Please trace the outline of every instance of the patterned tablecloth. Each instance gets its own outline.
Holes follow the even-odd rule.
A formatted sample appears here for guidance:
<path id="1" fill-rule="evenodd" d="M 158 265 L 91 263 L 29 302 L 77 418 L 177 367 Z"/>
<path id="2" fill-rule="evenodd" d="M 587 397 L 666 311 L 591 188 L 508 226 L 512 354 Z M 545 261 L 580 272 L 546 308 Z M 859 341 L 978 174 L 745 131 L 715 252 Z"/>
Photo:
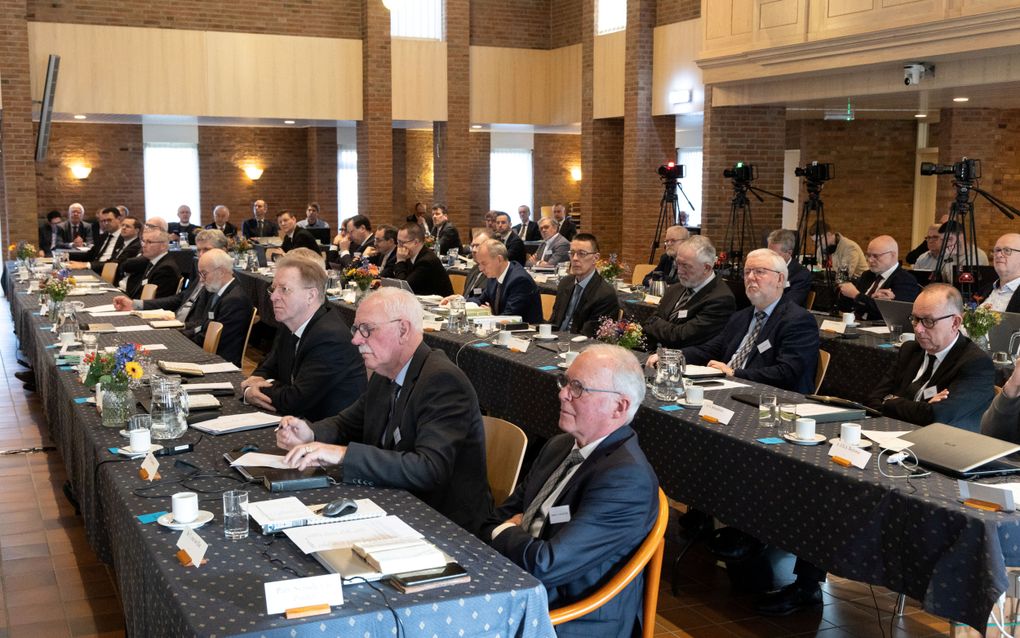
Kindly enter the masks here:
<path id="1" fill-rule="evenodd" d="M 72 371 L 55 366 L 55 335 L 47 331 L 48 319 L 37 316 L 36 295 L 23 293 L 25 285 L 15 283 L 11 304 L 23 350 L 32 358 L 51 431 L 82 509 L 89 541 L 100 557 L 114 567 L 130 636 L 247 635 L 290 637 L 300 630 L 330 635 L 373 636 L 394 634 L 396 616 L 406 636 L 458 635 L 551 636 L 545 590 L 540 583 L 475 538 L 404 491 L 343 486 L 298 493 L 305 503 L 324 502 L 341 496 L 371 498 L 385 510 L 398 515 L 462 564 L 472 577 L 471 583 L 414 594 L 401 594 L 387 584 L 344 586 L 344 604 L 328 615 L 293 621 L 266 615 L 263 582 L 295 578 L 289 567 L 308 577 L 326 572 L 315 560 L 304 555 L 285 537 L 274 539 L 254 532 L 245 540 L 228 541 L 222 538 L 221 490 L 245 488 L 253 502 L 271 497 L 261 484 L 244 485 L 222 458 L 224 452 L 251 442 L 270 450 L 274 436 L 271 428 L 215 437 L 189 430 L 178 442 L 196 442 L 195 452 L 161 459 L 162 480 L 150 485 L 137 477 L 138 461 L 126 461 L 107 450 L 125 441 L 115 429 L 103 428 L 93 406 L 79 402 L 90 394 Z M 142 524 L 136 516 L 170 509 L 170 495 L 183 489 L 199 492 L 202 509 L 214 513 L 213 522 L 196 530 L 209 545 L 206 565 L 198 569 L 182 567 L 174 556 L 179 533 L 153 523 Z M 218 361 L 175 331 L 158 330 L 100 335 L 100 346 L 131 341 L 149 344 L 167 344 L 169 357 L 156 350 L 155 357 L 194 362 Z M 249 409 L 234 398 L 220 397 L 224 415 Z M 210 375 L 201 381 L 232 381 L 237 388 L 239 373 Z M 112 294 L 85 297 L 88 307 L 111 302 Z M 119 325 L 141 324 L 134 316 L 101 319 Z M 187 476 L 194 468 L 176 463 L 183 460 L 200 469 L 204 479 Z"/>

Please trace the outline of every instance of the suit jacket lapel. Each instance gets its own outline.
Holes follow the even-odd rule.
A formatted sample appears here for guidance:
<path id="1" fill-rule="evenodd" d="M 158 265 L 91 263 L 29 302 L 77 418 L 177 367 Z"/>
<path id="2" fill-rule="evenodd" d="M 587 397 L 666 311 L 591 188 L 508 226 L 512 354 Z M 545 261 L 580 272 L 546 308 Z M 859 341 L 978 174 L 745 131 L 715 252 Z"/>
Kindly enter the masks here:
<path id="1" fill-rule="evenodd" d="M 410 432 L 405 432 L 402 427 L 403 423 L 403 414 L 418 378 L 430 352 L 430 348 L 423 343 L 418 346 L 413 355 L 397 400 L 394 415 L 397 425 L 397 429 L 401 430 L 401 441 L 409 440 Z M 374 440 L 378 440 L 382 435 L 380 431 Z M 401 444 L 396 444 L 395 449 L 401 448 Z M 386 427 L 385 421 L 382 428 Z"/>

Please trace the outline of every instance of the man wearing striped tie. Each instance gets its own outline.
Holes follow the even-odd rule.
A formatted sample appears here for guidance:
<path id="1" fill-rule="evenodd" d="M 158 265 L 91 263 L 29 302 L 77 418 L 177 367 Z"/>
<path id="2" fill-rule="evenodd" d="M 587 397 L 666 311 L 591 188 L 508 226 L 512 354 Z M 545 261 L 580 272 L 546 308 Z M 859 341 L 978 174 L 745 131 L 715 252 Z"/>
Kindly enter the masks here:
<path id="1" fill-rule="evenodd" d="M 744 265 L 744 282 L 747 296 L 752 305 L 733 314 L 722 331 L 705 344 L 683 348 L 687 363 L 705 365 L 721 370 L 729 377 L 738 377 L 788 390 L 805 393 L 813 392 L 819 345 L 819 335 L 816 321 L 808 311 L 784 298 L 783 293 L 788 272 L 785 259 L 770 249 L 756 249 L 749 254 Z"/>

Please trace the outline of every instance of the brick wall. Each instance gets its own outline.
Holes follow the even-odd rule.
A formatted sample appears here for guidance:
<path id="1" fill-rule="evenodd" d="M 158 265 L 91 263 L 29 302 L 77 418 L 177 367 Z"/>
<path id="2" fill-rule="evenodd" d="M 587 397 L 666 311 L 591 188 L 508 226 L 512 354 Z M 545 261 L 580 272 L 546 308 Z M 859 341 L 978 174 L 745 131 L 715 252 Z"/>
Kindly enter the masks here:
<path id="1" fill-rule="evenodd" d="M 799 129 L 799 144 L 791 147 L 801 149 L 801 167 L 812 161 L 834 163 L 835 177 L 824 184 L 821 194 L 826 220 L 833 227 L 865 248 L 870 239 L 881 234 L 891 235 L 898 241 L 902 255 L 910 250 L 913 204 L 916 123 L 912 120 L 857 120 L 850 122 L 801 120 L 795 128 Z M 802 182 L 799 202 L 807 201 L 807 192 Z"/>
<path id="2" fill-rule="evenodd" d="M 622 238 L 621 211 L 623 207 L 623 181 L 624 125 L 623 118 L 592 120 L 590 130 L 589 163 L 583 167 L 583 180 L 588 185 L 582 190 L 581 203 L 581 231 L 594 233 L 599 240 L 603 254 L 620 253 L 622 248 Z M 586 143 L 582 137 L 582 150 Z M 589 197 L 585 197 L 585 192 L 590 193 Z"/>
<path id="3" fill-rule="evenodd" d="M 540 49 L 548 49 L 550 28 L 550 0 L 515 0 L 511 2 L 504 0 L 470 0 L 470 45 Z"/>
<path id="4" fill-rule="evenodd" d="M 339 38 L 361 38 L 361 0 L 261 0 L 257 2 L 239 2 L 228 0 L 177 0 L 173 2 L 153 2 L 146 0 L 28 0 L 28 19 L 34 21 L 145 27 L 260 33 Z"/>
<path id="5" fill-rule="evenodd" d="M 126 205 L 135 217 L 144 215 L 144 184 L 142 126 L 122 124 L 53 123 L 51 131 L 51 139 L 46 162 L 36 164 L 37 213 L 42 219 L 49 210 L 55 209 L 65 212 L 71 203 L 78 202 L 84 204 L 88 219 L 94 218 L 103 207 Z M 93 167 L 91 175 L 85 180 L 74 179 L 68 165 L 79 162 Z M 176 210 L 158 212 L 174 220 Z"/>
<path id="6" fill-rule="evenodd" d="M 474 191 L 475 170 L 484 170 L 484 200 L 487 207 L 488 193 L 488 134 L 484 135 L 484 151 L 480 159 L 475 152 L 475 143 L 482 143 L 471 133 L 470 108 L 470 51 L 472 18 L 474 3 L 467 0 L 446 0 L 447 58 L 447 121 L 433 123 L 433 200 L 445 203 L 453 224 L 461 228 L 469 227 L 475 212 L 475 195 L 482 196 Z"/>
<path id="7" fill-rule="evenodd" d="M 398 215 L 393 212 L 393 185 L 394 181 L 391 76 L 391 40 L 389 30 L 389 11 L 377 0 L 362 0 L 363 20 L 362 36 L 363 42 L 363 120 L 357 122 L 358 178 L 359 211 L 375 220 L 395 222 Z"/>
<path id="8" fill-rule="evenodd" d="M 406 130 L 406 136 L 405 153 L 401 161 L 394 152 L 396 166 L 403 164 L 404 179 L 395 181 L 395 191 L 399 181 L 403 182 L 405 193 L 401 208 L 410 209 L 417 202 L 423 202 L 430 206 L 435 201 L 433 195 L 433 167 L 434 163 L 433 150 L 433 136 L 432 129 L 426 130 Z"/>
<path id="9" fill-rule="evenodd" d="M 657 5 L 656 26 L 699 18 L 700 16 L 701 0 L 658 0 Z"/>
<path id="10" fill-rule="evenodd" d="M 489 187 L 490 183 L 489 164 L 489 157 L 491 150 L 491 136 L 486 132 L 478 132 L 469 134 L 470 162 L 470 218 L 467 224 L 460 222 L 455 223 L 460 227 L 471 227 L 484 225 L 484 214 L 489 208 Z"/>
<path id="11" fill-rule="evenodd" d="M 534 167 L 534 199 L 536 211 L 540 211 L 540 207 L 558 202 L 566 203 L 580 200 L 581 182 L 576 182 L 571 178 L 570 169 L 574 167 L 580 167 L 581 161 L 580 153 L 581 139 L 579 135 L 535 134 L 534 139 L 533 163 Z M 537 218 L 538 212 L 532 218 Z"/>
<path id="12" fill-rule="evenodd" d="M 306 128 L 306 135 L 308 166 L 308 176 L 307 197 L 309 202 L 317 202 L 320 206 L 320 217 L 329 223 L 332 229 L 338 228 L 337 191 L 337 132 L 335 127 Z M 301 209 L 299 219 L 305 212 Z"/>
<path id="13" fill-rule="evenodd" d="M 581 22 L 583 5 L 581 0 L 550 0 L 549 7 L 549 35 L 550 39 L 548 48 L 552 49 L 580 43 L 582 36 Z"/>

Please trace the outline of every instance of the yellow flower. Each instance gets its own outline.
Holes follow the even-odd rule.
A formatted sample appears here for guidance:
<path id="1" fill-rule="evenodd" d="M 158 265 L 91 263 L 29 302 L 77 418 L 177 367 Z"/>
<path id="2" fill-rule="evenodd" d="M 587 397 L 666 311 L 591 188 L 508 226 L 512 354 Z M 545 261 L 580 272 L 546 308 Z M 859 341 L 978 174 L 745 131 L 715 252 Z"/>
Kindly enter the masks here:
<path id="1" fill-rule="evenodd" d="M 143 373 L 142 367 L 139 363 L 131 361 L 125 364 L 125 371 L 127 375 L 133 379 L 138 379 L 142 377 Z"/>

